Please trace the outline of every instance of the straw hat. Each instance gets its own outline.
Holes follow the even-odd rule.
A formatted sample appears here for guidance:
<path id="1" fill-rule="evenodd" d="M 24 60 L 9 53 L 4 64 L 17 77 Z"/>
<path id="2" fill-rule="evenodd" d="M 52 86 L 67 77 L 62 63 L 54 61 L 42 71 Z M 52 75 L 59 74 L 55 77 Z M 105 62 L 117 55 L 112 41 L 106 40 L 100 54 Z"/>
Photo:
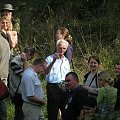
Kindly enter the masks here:
<path id="1" fill-rule="evenodd" d="M 13 6 L 10 4 L 5 4 L 1 10 L 1 12 L 5 11 L 6 10 L 10 11 L 14 11 Z"/>

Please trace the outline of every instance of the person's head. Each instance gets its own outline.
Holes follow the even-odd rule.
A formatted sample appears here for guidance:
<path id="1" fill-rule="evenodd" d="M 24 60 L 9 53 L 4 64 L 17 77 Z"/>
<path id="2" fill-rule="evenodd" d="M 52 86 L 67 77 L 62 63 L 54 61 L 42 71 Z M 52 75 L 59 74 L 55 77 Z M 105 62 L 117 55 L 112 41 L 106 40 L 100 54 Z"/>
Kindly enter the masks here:
<path id="1" fill-rule="evenodd" d="M 26 48 L 24 50 L 25 55 L 26 53 L 27 60 L 30 60 L 34 57 L 35 53 L 35 48 L 31 47 Z"/>
<path id="2" fill-rule="evenodd" d="M 66 74 L 65 79 L 67 89 L 71 89 L 70 90 L 77 88 L 75 87 L 79 85 L 79 80 L 78 75 L 74 72 L 70 72 Z"/>
<path id="3" fill-rule="evenodd" d="M 36 73 L 38 74 L 42 72 L 44 72 L 45 69 L 47 65 L 47 63 L 44 58 L 38 58 L 34 60 L 32 65 L 34 66 L 32 66 Z"/>
<path id="4" fill-rule="evenodd" d="M 114 82 L 111 78 L 109 74 L 106 70 L 101 71 L 98 75 L 98 80 L 99 84 L 101 87 L 107 85 L 108 85 L 112 86 Z"/>
<path id="5" fill-rule="evenodd" d="M 116 76 L 120 76 L 120 64 L 116 64 L 115 67 L 115 72 Z"/>
<path id="6" fill-rule="evenodd" d="M 3 14 L 3 16 L 5 16 L 9 17 L 10 21 L 12 17 L 12 12 L 14 11 L 13 6 L 10 4 L 5 4 L 1 10 L 1 11 Z"/>
<path id="7" fill-rule="evenodd" d="M 55 36 L 56 36 L 56 40 L 64 39 L 65 40 L 70 44 L 72 44 L 72 38 L 70 34 L 68 29 L 64 27 L 62 27 L 58 28 L 58 29 Z"/>
<path id="8" fill-rule="evenodd" d="M 63 40 L 58 40 L 56 44 L 56 52 L 62 54 L 60 55 L 64 55 L 64 54 L 66 51 L 69 43 L 67 41 Z"/>
<path id="9" fill-rule="evenodd" d="M 97 71 L 99 67 L 100 63 L 99 57 L 95 56 L 90 56 L 88 60 L 88 64 L 90 71 Z"/>
<path id="10" fill-rule="evenodd" d="M 12 25 L 11 19 L 10 21 L 9 18 L 6 16 L 4 16 L 0 18 L 0 27 L 1 25 L 0 29 L 1 28 L 0 30 L 10 31 L 9 30 L 11 31 L 13 26 Z"/>

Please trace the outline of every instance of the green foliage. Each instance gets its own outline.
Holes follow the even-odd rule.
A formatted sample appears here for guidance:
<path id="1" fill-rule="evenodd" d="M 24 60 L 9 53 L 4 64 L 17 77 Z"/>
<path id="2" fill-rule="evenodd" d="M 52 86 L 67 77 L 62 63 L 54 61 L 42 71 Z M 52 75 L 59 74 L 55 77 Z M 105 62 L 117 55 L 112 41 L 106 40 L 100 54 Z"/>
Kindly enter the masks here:
<path id="1" fill-rule="evenodd" d="M 15 113 L 14 108 L 14 107 L 12 103 L 11 102 L 10 98 L 7 99 L 8 109 L 7 108 L 8 116 L 8 120 L 13 120 L 14 116 L 14 111 Z"/>
<path id="2" fill-rule="evenodd" d="M 34 46 L 38 52 L 38 56 L 45 57 L 54 52 L 55 46 L 55 38 L 54 38 L 56 30 L 59 26 L 63 26 L 69 29 L 71 34 L 73 38 L 73 46 L 74 50 L 73 61 L 74 70 L 78 73 L 81 84 L 83 80 L 83 75 L 88 71 L 87 62 L 88 58 L 92 55 L 96 55 L 100 57 L 101 63 L 101 69 L 107 69 L 111 74 L 114 78 L 114 64 L 120 61 L 120 33 L 119 34 L 120 28 L 120 1 L 118 0 L 56 0 L 58 1 L 50 0 L 18 0 L 14 2 L 11 2 L 16 10 L 14 16 L 20 18 L 20 24 L 21 28 L 19 41 L 19 45 L 22 51 L 26 46 Z M 4 0 L 1 5 L 5 3 L 11 1 Z M 10 106 L 9 110 L 12 107 Z M 72 64 L 71 67 L 73 69 Z M 45 113 L 46 115 L 46 108 Z"/>
<path id="3" fill-rule="evenodd" d="M 55 44 L 55 38 L 54 38 L 56 30 L 59 26 L 63 26 L 67 27 L 70 31 L 70 32 L 73 37 L 73 45 L 74 51 L 73 62 L 75 71 L 79 73 L 80 78 L 81 82 L 83 80 L 83 76 L 86 71 L 88 71 L 87 64 L 87 60 L 89 56 L 94 54 L 99 56 L 101 60 L 102 64 L 102 69 L 109 69 L 112 74 L 113 74 L 113 68 L 115 61 L 119 61 L 119 48 L 119 33 L 120 29 L 119 27 L 120 23 L 119 19 L 119 15 L 118 13 L 120 12 L 119 1 L 105 0 L 74 0 L 76 1 L 70 0 L 60 0 L 56 1 L 50 0 L 35 0 L 34 2 L 31 0 L 25 0 L 27 1 L 21 0 L 23 1 L 19 0 L 15 3 L 14 7 L 15 6 L 17 10 L 15 16 L 19 16 L 21 21 L 20 45 L 21 49 L 25 48 L 27 46 L 34 46 L 38 52 L 38 56 L 46 57 L 47 56 L 52 53 L 53 53 Z"/>

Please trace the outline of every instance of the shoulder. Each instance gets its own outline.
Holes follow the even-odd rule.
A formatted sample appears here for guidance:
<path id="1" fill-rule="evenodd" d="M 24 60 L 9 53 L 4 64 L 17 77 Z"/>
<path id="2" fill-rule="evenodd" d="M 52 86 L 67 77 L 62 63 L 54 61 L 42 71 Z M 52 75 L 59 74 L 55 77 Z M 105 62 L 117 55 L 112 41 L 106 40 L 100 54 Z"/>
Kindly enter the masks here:
<path id="1" fill-rule="evenodd" d="M 90 71 L 84 75 L 85 80 L 86 80 L 88 76 L 91 72 Z"/>
<path id="2" fill-rule="evenodd" d="M 4 43 L 2 42 L 7 43 L 8 43 L 6 39 L 1 35 L 1 32 L 0 35 L 0 43 Z"/>
<path id="3" fill-rule="evenodd" d="M 0 36 L 0 48 L 5 49 L 3 50 L 8 50 L 9 53 L 10 47 L 8 42 L 1 34 Z"/>
<path id="4" fill-rule="evenodd" d="M 69 61 L 65 55 L 63 61 L 64 59 L 64 61 L 69 63 Z"/>
<path id="5" fill-rule="evenodd" d="M 98 94 L 105 94 L 106 88 L 104 87 L 98 89 Z"/>
<path id="6" fill-rule="evenodd" d="M 22 63 L 20 55 L 16 55 L 18 56 L 15 56 L 11 62 L 12 63 Z"/>
<path id="7" fill-rule="evenodd" d="M 105 89 L 106 88 L 103 87 L 99 88 L 99 91 L 105 91 Z"/>
<path id="8" fill-rule="evenodd" d="M 77 90 L 74 90 L 80 94 L 87 94 L 89 92 L 87 90 L 80 85 L 75 89 Z"/>
<path id="9" fill-rule="evenodd" d="M 16 17 L 17 18 L 13 17 L 12 19 L 13 23 L 19 23 L 20 25 L 20 18 Z"/>
<path id="10" fill-rule="evenodd" d="M 115 92 L 117 92 L 117 89 L 113 87 L 111 87 L 111 91 L 112 90 Z"/>
<path id="11" fill-rule="evenodd" d="M 33 77 L 33 71 L 29 68 L 27 68 L 23 73 L 23 74 L 22 78 L 25 79 L 29 79 Z"/>
<path id="12" fill-rule="evenodd" d="M 54 54 L 47 56 L 47 58 L 45 59 L 48 65 L 53 61 L 53 56 Z"/>
<path id="13" fill-rule="evenodd" d="M 68 49 L 74 50 L 73 49 L 73 47 L 69 44 L 67 48 Z"/>
<path id="14" fill-rule="evenodd" d="M 30 74 L 30 76 L 32 72 L 33 74 L 33 71 L 30 67 L 28 68 L 23 72 L 26 74 Z"/>
<path id="15" fill-rule="evenodd" d="M 54 54 L 52 54 L 48 56 L 47 55 L 46 60 L 53 59 Z"/>

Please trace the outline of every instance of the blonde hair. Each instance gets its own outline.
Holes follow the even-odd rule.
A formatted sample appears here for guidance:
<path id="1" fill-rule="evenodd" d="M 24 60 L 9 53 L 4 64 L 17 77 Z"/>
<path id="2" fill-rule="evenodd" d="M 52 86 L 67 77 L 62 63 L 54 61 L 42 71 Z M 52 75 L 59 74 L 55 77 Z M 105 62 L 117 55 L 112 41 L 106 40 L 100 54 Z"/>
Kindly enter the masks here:
<path id="1" fill-rule="evenodd" d="M 57 48 L 59 44 L 60 45 L 64 43 L 65 43 L 68 48 L 69 43 L 66 41 L 62 39 L 63 40 L 57 40 L 56 45 Z"/>
<path id="2" fill-rule="evenodd" d="M 8 27 L 7 31 L 12 31 L 13 27 L 12 23 L 8 16 L 3 16 L 0 18 L 0 22 L 3 22 L 4 20 L 8 21 L 9 25 L 8 23 Z"/>
<path id="3" fill-rule="evenodd" d="M 105 80 L 103 81 L 108 82 L 109 85 L 113 85 L 114 83 L 114 82 L 111 78 L 109 74 L 106 70 L 104 70 L 99 73 L 98 74 L 98 80 Z"/>

